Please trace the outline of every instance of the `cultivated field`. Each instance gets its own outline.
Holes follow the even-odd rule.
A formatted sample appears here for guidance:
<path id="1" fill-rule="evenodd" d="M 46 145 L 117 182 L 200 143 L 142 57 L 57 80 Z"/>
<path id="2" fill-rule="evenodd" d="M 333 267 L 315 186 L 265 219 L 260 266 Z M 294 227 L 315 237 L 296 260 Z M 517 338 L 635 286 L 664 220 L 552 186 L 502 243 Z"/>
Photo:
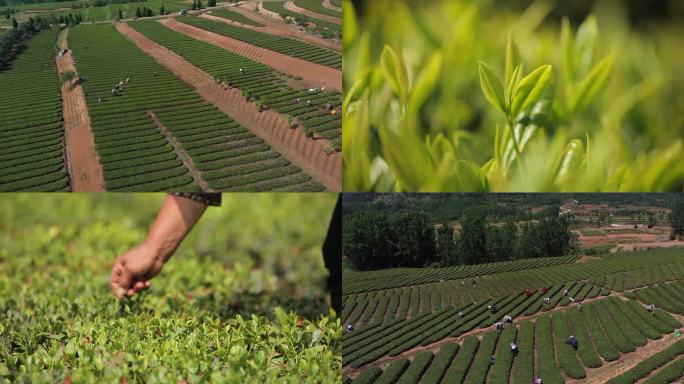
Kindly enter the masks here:
<path id="1" fill-rule="evenodd" d="M 440 269 L 392 270 L 369 272 L 344 272 L 343 325 L 353 324 L 355 329 L 343 337 L 343 363 L 346 381 L 357 383 L 530 383 L 539 376 L 546 383 L 636 383 L 666 383 L 676 381 L 682 374 L 682 358 L 684 342 L 678 339 L 684 316 L 684 248 L 674 248 L 607 254 L 579 263 L 577 256 L 507 262 Z M 506 325 L 499 335 L 494 326 L 505 314 L 513 317 L 513 325 Z M 573 334 L 580 344 L 577 352 L 564 342 Z M 520 353 L 514 357 L 509 346 L 512 341 L 519 345 Z M 493 314 L 487 307 L 497 303 L 498 311 Z M 653 314 L 646 310 L 647 304 L 656 304 Z"/>
<path id="2" fill-rule="evenodd" d="M 149 3 L 157 20 L 133 21 L 125 13 L 121 22 L 90 25 L 86 17 L 80 24 L 68 26 L 57 43 L 59 25 L 52 21 L 52 28 L 27 41 L 28 49 L 20 53 L 8 70 L 0 71 L 0 78 L 9 78 L 0 87 L 7 88 L 0 97 L 8 99 L 0 108 L 0 134 L 12 139 L 0 143 L 0 190 L 107 190 L 146 191 L 176 190 L 191 191 L 316 191 L 341 189 L 341 48 L 338 40 L 257 12 L 256 2 L 247 2 L 240 7 L 214 7 L 189 11 L 189 16 L 156 15 L 163 4 Z M 13 9 L 13 17 L 41 9 Z M 137 2 L 117 5 L 133 7 Z M 45 2 L 45 9 L 55 6 Z M 91 6 L 86 11 L 103 8 Z"/>

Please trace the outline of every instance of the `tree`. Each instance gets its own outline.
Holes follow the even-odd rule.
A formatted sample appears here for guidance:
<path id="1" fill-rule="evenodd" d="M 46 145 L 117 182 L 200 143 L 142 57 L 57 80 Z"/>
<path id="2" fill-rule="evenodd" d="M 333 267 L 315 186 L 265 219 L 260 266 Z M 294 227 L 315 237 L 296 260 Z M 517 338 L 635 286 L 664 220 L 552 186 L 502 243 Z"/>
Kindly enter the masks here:
<path id="1" fill-rule="evenodd" d="M 140 18 L 142 16 L 140 8 L 136 8 L 135 15 L 136 18 Z"/>
<path id="2" fill-rule="evenodd" d="M 389 256 L 391 253 L 391 247 L 388 241 L 387 231 L 390 230 L 387 214 L 380 213 L 372 212 L 358 212 L 353 214 L 345 215 L 343 222 L 343 254 L 348 258 L 352 265 L 359 270 L 370 270 L 386 268 L 390 266 L 389 261 Z"/>
<path id="3" fill-rule="evenodd" d="M 121 8 L 118 11 L 118 18 L 119 20 L 123 19 L 123 16 Z"/>
<path id="4" fill-rule="evenodd" d="M 653 228 L 657 223 L 655 214 L 652 214 L 648 216 L 648 223 L 647 221 L 648 228 Z"/>
<path id="5" fill-rule="evenodd" d="M 679 197 L 672 205 L 671 209 L 670 218 L 670 222 L 672 230 L 670 238 L 674 239 L 678 237 L 684 236 L 684 198 Z"/>
<path id="6" fill-rule="evenodd" d="M 16 18 L 12 18 L 12 23 L 13 29 L 17 29 L 18 28 L 18 24 L 16 20 Z"/>
<path id="7" fill-rule="evenodd" d="M 191 10 L 196 10 L 197 8 L 197 0 L 193 0 L 191 7 Z"/>
<path id="8" fill-rule="evenodd" d="M 160 15 L 165 15 L 165 9 L 164 5 L 161 5 L 160 9 L 159 13 L 160 11 Z"/>
<path id="9" fill-rule="evenodd" d="M 456 239 L 454 229 L 450 223 L 446 222 L 437 230 L 437 244 L 438 262 L 444 266 L 458 265 L 458 253 Z"/>
<path id="10" fill-rule="evenodd" d="M 471 210 L 464 214 L 462 218 L 462 228 L 459 237 L 459 246 L 460 264 L 470 265 L 471 264 L 482 263 L 487 256 L 486 229 L 484 216 L 480 211 Z"/>
<path id="11" fill-rule="evenodd" d="M 514 258 L 514 248 L 517 235 L 517 228 L 514 222 L 509 222 L 502 226 L 497 226 L 489 225 L 486 232 L 488 255 L 490 261 L 495 261 L 510 260 Z"/>
<path id="12" fill-rule="evenodd" d="M 203 8 L 201 0 L 197 0 L 197 7 L 198 9 L 202 9 Z"/>

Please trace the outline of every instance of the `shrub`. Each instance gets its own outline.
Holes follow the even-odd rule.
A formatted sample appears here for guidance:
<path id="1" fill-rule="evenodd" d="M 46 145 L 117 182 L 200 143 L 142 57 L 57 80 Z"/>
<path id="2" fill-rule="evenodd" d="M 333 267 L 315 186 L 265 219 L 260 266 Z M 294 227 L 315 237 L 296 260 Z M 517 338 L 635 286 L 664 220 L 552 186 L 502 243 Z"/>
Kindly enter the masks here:
<path id="1" fill-rule="evenodd" d="M 380 377 L 378 377 L 374 384 L 392 384 L 396 383 L 399 378 L 404 372 L 410 364 L 409 360 L 405 358 L 401 358 L 394 361 L 385 369 Z"/>
<path id="2" fill-rule="evenodd" d="M 534 326 L 532 322 L 528 320 L 520 323 L 518 339 L 518 344 L 520 351 L 514 362 L 512 378 L 512 384 L 525 384 L 532 383 L 534 378 Z"/>
<path id="3" fill-rule="evenodd" d="M 383 373 L 382 369 L 376 367 L 372 367 L 361 372 L 352 382 L 352 384 L 370 384 L 374 382 L 376 378 L 377 378 Z"/>
<path id="4" fill-rule="evenodd" d="M 447 371 L 444 378 L 444 384 L 461 384 L 470 368 L 473 359 L 478 348 L 479 342 L 477 338 L 471 335 L 470 337 L 466 338 L 461 347 L 460 350 Z"/>
<path id="5" fill-rule="evenodd" d="M 498 336 L 497 332 L 491 332 L 484 334 L 482 341 L 476 355 L 470 367 L 464 384 L 484 383 L 486 380 L 487 374 L 490 368 L 489 358 L 493 353 L 497 342 Z"/>
<path id="6" fill-rule="evenodd" d="M 606 384 L 631 384 L 646 376 L 655 370 L 671 361 L 676 357 L 684 353 L 684 340 L 680 340 L 670 346 L 666 349 L 652 355 L 639 363 L 634 367 L 618 376 L 608 380 Z"/>
<path id="7" fill-rule="evenodd" d="M 553 326 L 555 337 L 555 348 L 561 367 L 568 377 L 575 379 L 582 379 L 586 377 L 586 373 L 583 367 L 577 359 L 574 349 L 569 345 L 566 342 L 570 336 L 565 313 L 561 312 L 555 312 L 553 315 Z M 591 343 L 590 339 L 582 340 L 578 338 L 579 344 L 581 346 L 584 342 Z"/>
<path id="8" fill-rule="evenodd" d="M 555 359 L 549 358 L 555 356 L 552 336 L 551 317 L 547 315 L 538 318 L 535 325 L 535 346 L 537 357 L 536 368 L 537 366 L 537 376 L 541 378 L 545 384 L 559 384 L 564 382 L 563 378 L 561 377 L 559 367 L 556 366 Z"/>
<path id="9" fill-rule="evenodd" d="M 457 343 L 451 343 L 443 346 L 437 354 L 430 366 L 421 379 L 419 383 L 422 384 L 436 384 L 440 382 L 445 372 L 451 363 L 459 347 Z"/>
<path id="10" fill-rule="evenodd" d="M 430 364 L 434 357 L 433 353 L 428 351 L 422 351 L 417 354 L 409 367 L 400 378 L 397 382 L 397 384 L 413 384 L 417 383 L 420 378 Z"/>

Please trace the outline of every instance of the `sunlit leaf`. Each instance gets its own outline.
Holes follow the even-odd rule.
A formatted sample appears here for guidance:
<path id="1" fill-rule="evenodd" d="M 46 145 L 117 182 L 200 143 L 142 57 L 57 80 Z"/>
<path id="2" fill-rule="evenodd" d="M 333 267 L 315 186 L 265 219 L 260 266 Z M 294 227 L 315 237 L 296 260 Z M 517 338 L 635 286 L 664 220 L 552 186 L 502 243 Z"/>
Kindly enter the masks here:
<path id="1" fill-rule="evenodd" d="M 517 91 L 512 101 L 510 115 L 514 117 L 518 115 L 522 111 L 528 110 L 530 108 L 541 98 L 544 92 L 551 83 L 553 71 L 551 65 L 545 65 L 540 67 L 522 79 L 519 84 Z"/>
<path id="2" fill-rule="evenodd" d="M 500 111 L 506 115 L 507 110 L 504 95 L 504 91 L 501 82 L 494 72 L 483 62 L 479 62 L 479 71 L 481 87 L 484 94 L 487 100 Z"/>
<path id="3" fill-rule="evenodd" d="M 604 89 L 613 67 L 614 60 L 612 56 L 608 56 L 596 65 L 588 75 L 581 81 L 570 102 L 570 109 L 573 113 L 586 109 L 598 96 Z"/>

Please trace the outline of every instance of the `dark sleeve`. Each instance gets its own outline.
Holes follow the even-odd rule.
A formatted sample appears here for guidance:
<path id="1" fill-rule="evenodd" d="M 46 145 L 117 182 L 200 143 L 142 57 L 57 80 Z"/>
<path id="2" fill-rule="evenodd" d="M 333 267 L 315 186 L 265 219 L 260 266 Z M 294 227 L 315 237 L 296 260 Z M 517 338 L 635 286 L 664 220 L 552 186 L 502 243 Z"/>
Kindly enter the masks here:
<path id="1" fill-rule="evenodd" d="M 174 192 L 170 194 L 172 195 L 193 200 L 209 206 L 221 206 L 222 198 L 221 193 L 202 193 L 180 192 Z"/>

